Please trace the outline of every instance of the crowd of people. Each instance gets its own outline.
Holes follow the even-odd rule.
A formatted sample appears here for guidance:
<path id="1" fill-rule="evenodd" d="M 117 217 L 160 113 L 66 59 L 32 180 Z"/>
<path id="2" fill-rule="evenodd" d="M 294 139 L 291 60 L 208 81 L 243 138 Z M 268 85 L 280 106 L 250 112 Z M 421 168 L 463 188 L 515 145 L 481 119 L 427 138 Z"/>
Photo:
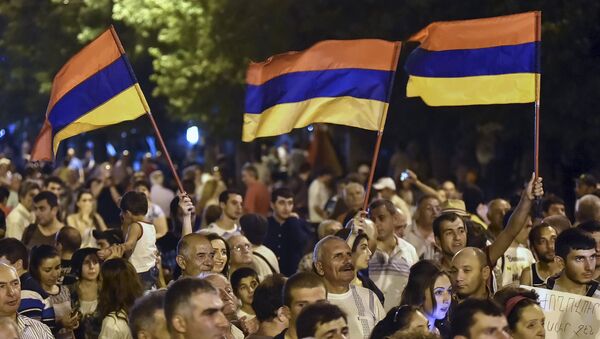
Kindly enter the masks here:
<path id="1" fill-rule="evenodd" d="M 20 171 L 7 159 L 0 159 L 0 338 L 376 338 L 545 338 L 544 314 L 535 291 L 523 285 L 599 298 L 600 254 L 600 201 L 595 177 L 586 173 L 576 180 L 577 203 L 574 221 L 565 216 L 565 202 L 556 195 L 544 194 L 542 178 L 534 175 L 524 184 L 518 202 L 493 196 L 483 204 L 473 204 L 451 180 L 436 186 L 422 182 L 414 171 L 404 170 L 396 176 L 376 178 L 366 211 L 363 207 L 369 168 L 365 165 L 340 178 L 325 168 L 313 171 L 307 161 L 288 167 L 265 160 L 243 166 L 240 191 L 227 182 L 216 167 L 207 172 L 199 165 L 188 166 L 181 175 L 187 192 L 175 192 L 165 182 L 165 174 L 150 162 L 139 173 L 123 162 L 78 167 L 61 166 L 48 173 L 32 166 Z"/>

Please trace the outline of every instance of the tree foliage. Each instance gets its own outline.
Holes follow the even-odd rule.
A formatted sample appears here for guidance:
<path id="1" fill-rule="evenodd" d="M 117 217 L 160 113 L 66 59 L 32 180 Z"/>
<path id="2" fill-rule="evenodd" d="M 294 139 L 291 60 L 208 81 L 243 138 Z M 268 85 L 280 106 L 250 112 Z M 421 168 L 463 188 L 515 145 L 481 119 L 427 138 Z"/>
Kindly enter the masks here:
<path id="1" fill-rule="evenodd" d="M 542 148 L 546 161 L 566 163 L 580 160 L 575 154 L 584 154 L 581 159 L 598 159 L 600 151 L 588 146 L 600 125 L 600 116 L 595 113 L 600 85 L 600 33 L 599 19 L 600 3 L 586 0 L 476 1 L 406 0 L 402 1 L 266 0 L 241 1 L 232 0 L 11 0 L 0 3 L 0 118 L 11 120 L 18 116 L 40 116 L 44 112 L 52 76 L 73 53 L 112 22 L 116 25 L 145 91 L 153 94 L 149 101 L 155 112 L 173 119 L 197 121 L 210 135 L 220 138 L 239 138 L 243 109 L 245 71 L 250 60 L 261 61 L 272 55 L 292 50 L 302 50 L 323 39 L 379 38 L 403 41 L 432 21 L 474 18 L 537 10 L 543 11 L 542 102 Z M 431 135 L 447 148 L 447 139 L 465 137 L 479 124 L 492 120 L 504 127 L 503 138 L 507 141 L 520 139 L 519 147 L 528 148 L 532 140 L 522 135 L 531 135 L 532 107 L 524 105 L 452 108 L 432 108 L 424 106 L 418 99 L 405 100 L 404 89 L 406 76 L 400 66 L 391 106 L 384 145 Z M 400 65 L 414 45 L 405 43 Z M 594 161 L 587 161 L 587 166 L 594 166 Z M 406 125 L 416 126 L 407 130 Z"/>

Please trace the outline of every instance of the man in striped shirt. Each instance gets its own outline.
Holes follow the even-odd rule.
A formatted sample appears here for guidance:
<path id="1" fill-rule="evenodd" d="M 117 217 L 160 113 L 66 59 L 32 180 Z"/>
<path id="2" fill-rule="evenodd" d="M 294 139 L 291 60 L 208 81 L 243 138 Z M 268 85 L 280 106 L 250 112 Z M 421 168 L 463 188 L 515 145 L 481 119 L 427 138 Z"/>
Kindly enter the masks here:
<path id="1" fill-rule="evenodd" d="M 52 329 L 55 325 L 55 316 L 54 309 L 50 303 L 48 294 L 43 290 L 37 281 L 32 278 L 28 271 L 29 258 L 28 257 L 28 252 L 24 244 L 18 240 L 13 238 L 0 239 L 0 263 L 6 264 L 12 266 L 16 271 L 20 280 L 20 304 L 18 308 L 19 314 L 32 319 L 38 320 L 42 322 Z"/>
<path id="2" fill-rule="evenodd" d="M 48 326 L 36 320 L 28 318 L 17 313 L 21 300 L 21 286 L 19 277 L 15 268 L 4 263 L 0 263 L 0 317 L 6 317 L 14 320 L 17 324 L 21 338 L 34 339 L 50 339 L 54 338 Z"/>
<path id="3" fill-rule="evenodd" d="M 373 220 L 377 229 L 377 248 L 369 262 L 369 276 L 375 283 L 380 290 L 384 292 L 385 299 L 385 303 L 384 307 L 386 312 L 394 307 L 399 305 L 402 293 L 406 285 L 410 271 L 410 267 L 414 264 L 419 261 L 415 248 L 405 240 L 395 235 L 395 226 L 401 222 L 400 216 L 400 212 L 391 201 L 383 199 L 379 199 L 372 202 L 369 208 L 371 220 Z"/>

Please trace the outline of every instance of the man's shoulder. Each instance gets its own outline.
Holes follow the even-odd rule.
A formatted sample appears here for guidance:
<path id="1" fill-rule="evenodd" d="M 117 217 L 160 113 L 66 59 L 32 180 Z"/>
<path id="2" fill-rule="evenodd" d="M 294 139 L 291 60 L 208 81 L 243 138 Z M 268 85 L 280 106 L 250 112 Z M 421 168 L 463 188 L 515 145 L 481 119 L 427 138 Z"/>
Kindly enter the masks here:
<path id="1" fill-rule="evenodd" d="M 267 217 L 267 222 L 268 220 L 269 225 L 279 226 L 280 225 L 277 221 L 273 215 L 271 215 Z"/>
<path id="2" fill-rule="evenodd" d="M 600 284 L 598 281 L 594 280 L 593 279 L 589 285 L 588 290 L 586 294 L 586 296 L 600 299 Z"/>
<path id="3" fill-rule="evenodd" d="M 415 247 L 418 245 L 422 244 L 426 241 L 416 232 L 416 225 L 415 227 L 413 222 L 407 226 L 404 236 L 404 240 L 405 240 L 409 243 Z"/>
<path id="4" fill-rule="evenodd" d="M 215 222 L 208 224 L 207 226 L 197 231 L 197 233 L 201 234 L 205 234 L 214 233 L 220 236 L 221 236 L 224 234 L 224 230 L 217 225 Z"/>
<path id="5" fill-rule="evenodd" d="M 23 335 L 23 338 L 54 338 L 51 331 L 49 327 L 43 323 L 37 320 L 18 314 L 17 317 L 17 324 Z"/>
<path id="6" fill-rule="evenodd" d="M 275 257 L 275 255 L 273 251 L 271 249 L 264 245 L 261 245 L 254 248 L 253 251 L 258 253 L 262 255 L 267 255 Z"/>
<path id="7" fill-rule="evenodd" d="M 397 246 L 403 249 L 410 251 L 415 251 L 416 254 L 416 252 L 415 247 L 409 242 L 403 238 L 396 236 L 397 242 Z"/>
<path id="8" fill-rule="evenodd" d="M 22 294 L 25 294 L 26 297 L 33 299 L 38 299 L 42 300 L 47 298 L 48 294 L 44 291 L 40 284 L 27 272 L 20 276 L 21 290 Z"/>

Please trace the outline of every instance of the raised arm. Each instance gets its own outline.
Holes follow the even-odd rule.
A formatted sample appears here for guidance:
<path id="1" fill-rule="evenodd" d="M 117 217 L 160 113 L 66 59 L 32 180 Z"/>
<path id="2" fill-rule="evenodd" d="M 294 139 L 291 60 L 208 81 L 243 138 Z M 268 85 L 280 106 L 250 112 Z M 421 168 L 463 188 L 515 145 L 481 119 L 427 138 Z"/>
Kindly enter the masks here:
<path id="1" fill-rule="evenodd" d="M 531 179 L 522 194 L 519 203 L 512 214 L 507 225 L 504 229 L 498 236 L 494 242 L 490 245 L 489 252 L 491 262 L 495 263 L 505 252 L 526 223 L 530 213 L 533 201 L 537 197 L 541 197 L 543 193 L 542 177 L 535 178 L 535 174 L 532 174 Z"/>
<path id="2" fill-rule="evenodd" d="M 188 234 L 192 233 L 192 215 L 195 211 L 194 205 L 189 195 L 185 192 L 178 192 L 179 202 L 179 207 L 183 211 L 182 230 L 182 237 Z"/>
<path id="3" fill-rule="evenodd" d="M 427 185 L 419 180 L 417 174 L 412 171 L 408 169 L 407 170 L 408 176 L 407 181 L 412 184 L 424 194 L 430 196 L 438 197 L 436 198 L 440 201 L 444 200 L 443 199 L 439 194 L 436 189 Z"/>

